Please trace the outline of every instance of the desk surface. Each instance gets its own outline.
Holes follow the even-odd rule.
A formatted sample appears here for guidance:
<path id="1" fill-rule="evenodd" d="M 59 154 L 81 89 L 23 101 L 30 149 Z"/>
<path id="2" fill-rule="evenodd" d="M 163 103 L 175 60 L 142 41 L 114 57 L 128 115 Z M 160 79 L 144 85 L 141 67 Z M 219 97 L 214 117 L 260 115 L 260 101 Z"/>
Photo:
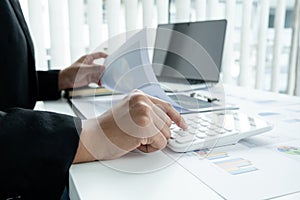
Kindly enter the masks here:
<path id="1" fill-rule="evenodd" d="M 173 199 L 221 199 L 226 198 L 203 180 L 187 169 L 183 166 L 176 162 L 162 169 L 153 172 L 137 174 L 122 172 L 100 162 L 92 162 L 94 163 L 79 164 L 73 165 L 70 170 L 70 195 L 71 199 L 121 199 Z M 299 119 L 299 122 L 290 123 L 289 132 L 285 135 L 293 140 L 300 140 L 300 135 L 295 133 L 300 129 L 300 98 L 236 87 L 226 87 L 225 90 L 226 101 L 240 106 L 241 111 L 262 116 L 275 125 L 275 127 L 272 131 L 272 135 L 281 134 L 286 125 L 280 123 L 284 120 L 290 122 L 287 120 L 295 120 Z M 75 114 L 64 99 L 58 101 L 40 102 L 37 104 L 36 109 L 53 111 L 71 115 Z M 295 110 L 297 119 L 281 118 L 276 115 L 277 110 L 272 109 L 278 107 Z M 287 194 L 277 194 L 272 198 L 285 199 L 300 199 L 300 191 L 292 191 Z M 292 180 L 294 177 L 290 177 Z"/>

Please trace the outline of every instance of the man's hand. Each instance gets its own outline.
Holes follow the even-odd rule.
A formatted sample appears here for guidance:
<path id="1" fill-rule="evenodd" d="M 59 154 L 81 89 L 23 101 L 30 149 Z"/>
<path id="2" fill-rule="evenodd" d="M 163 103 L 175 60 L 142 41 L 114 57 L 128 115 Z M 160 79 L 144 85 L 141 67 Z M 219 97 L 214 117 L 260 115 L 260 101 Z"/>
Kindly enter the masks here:
<path id="1" fill-rule="evenodd" d="M 167 141 L 170 137 L 170 128 L 172 121 L 185 130 L 187 126 L 184 120 L 178 112 L 169 104 L 154 97 L 149 96 L 139 91 L 135 91 L 126 97 L 119 103 L 102 115 L 94 119 L 83 121 L 82 132 L 80 138 L 80 142 L 74 162 L 85 162 L 95 160 L 102 160 L 118 158 L 131 151 L 137 149 L 147 153 L 162 149 L 167 145 Z"/>
<path id="2" fill-rule="evenodd" d="M 104 66 L 95 64 L 94 61 L 95 59 L 106 58 L 107 56 L 106 54 L 101 52 L 96 52 L 98 53 L 94 53 L 87 55 L 83 56 L 74 63 L 69 67 L 64 69 L 65 70 L 60 71 L 58 81 L 58 89 L 61 90 L 70 88 L 86 86 L 90 83 L 98 83 L 99 79 L 105 68 Z"/>

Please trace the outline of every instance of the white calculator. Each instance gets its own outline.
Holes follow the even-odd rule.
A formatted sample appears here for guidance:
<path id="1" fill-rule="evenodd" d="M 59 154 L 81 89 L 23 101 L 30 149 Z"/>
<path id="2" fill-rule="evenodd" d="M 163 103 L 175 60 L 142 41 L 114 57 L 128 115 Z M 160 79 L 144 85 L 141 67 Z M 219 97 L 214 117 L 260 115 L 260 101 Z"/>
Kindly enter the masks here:
<path id="1" fill-rule="evenodd" d="M 235 144 L 242 139 L 262 133 L 271 130 L 273 126 L 269 123 L 257 117 L 250 116 L 241 112 L 237 110 L 222 110 L 224 111 L 219 111 L 203 113 L 194 113 L 186 114 L 182 115 L 186 121 L 188 125 L 188 129 L 184 131 L 180 128 L 174 124 L 171 125 L 171 137 L 168 142 L 168 147 L 172 150 L 176 152 L 184 152 L 196 150 L 200 149 L 211 148 L 228 145 Z"/>

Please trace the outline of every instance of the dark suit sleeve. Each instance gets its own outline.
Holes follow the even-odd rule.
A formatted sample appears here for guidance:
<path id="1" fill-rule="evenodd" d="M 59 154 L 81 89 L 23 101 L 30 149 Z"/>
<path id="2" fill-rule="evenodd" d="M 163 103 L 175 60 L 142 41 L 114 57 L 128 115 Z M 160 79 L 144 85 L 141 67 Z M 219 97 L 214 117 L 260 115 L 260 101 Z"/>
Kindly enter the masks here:
<path id="1" fill-rule="evenodd" d="M 59 114 L 47 112 L 43 112 L 20 109 L 13 109 L 6 112 L 0 112 L 0 157 L 1 161 L 0 168 L 0 199 L 11 197 L 23 197 L 20 199 L 59 199 L 63 191 L 67 179 L 68 181 L 68 172 L 77 150 L 79 139 L 79 134 L 81 131 L 81 121 L 77 118 Z"/>
<path id="2" fill-rule="evenodd" d="M 37 72 L 38 84 L 38 99 L 36 100 L 56 100 L 60 98 L 61 98 L 61 93 L 58 89 L 58 78 L 59 70 L 51 70 L 49 71 L 39 71 Z"/>

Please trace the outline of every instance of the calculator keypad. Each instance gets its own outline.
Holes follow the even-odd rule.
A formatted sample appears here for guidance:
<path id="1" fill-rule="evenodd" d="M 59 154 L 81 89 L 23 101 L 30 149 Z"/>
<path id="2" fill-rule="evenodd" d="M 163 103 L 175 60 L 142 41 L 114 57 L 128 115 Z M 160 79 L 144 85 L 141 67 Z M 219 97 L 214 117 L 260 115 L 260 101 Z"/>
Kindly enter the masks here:
<path id="1" fill-rule="evenodd" d="M 202 113 L 198 114 L 194 113 L 193 114 L 183 115 L 188 126 L 188 129 L 184 131 L 175 124 L 173 123 L 170 128 L 171 132 L 171 137 L 168 146 L 175 151 L 184 152 L 184 148 L 192 146 L 190 150 L 198 149 L 202 147 L 206 149 L 208 145 L 216 146 L 220 146 L 224 145 L 233 144 L 239 141 L 240 139 L 261 133 L 272 129 L 272 126 L 266 122 L 260 119 L 247 116 L 238 112 L 225 112 L 227 113 L 221 112 Z"/>

